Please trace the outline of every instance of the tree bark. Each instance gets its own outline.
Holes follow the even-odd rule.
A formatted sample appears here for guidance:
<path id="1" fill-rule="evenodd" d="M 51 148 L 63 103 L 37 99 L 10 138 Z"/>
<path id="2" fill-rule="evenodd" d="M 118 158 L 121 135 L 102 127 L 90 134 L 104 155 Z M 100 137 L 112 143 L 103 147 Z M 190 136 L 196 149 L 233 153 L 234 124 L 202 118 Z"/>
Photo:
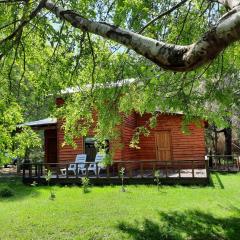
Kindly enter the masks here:
<path id="1" fill-rule="evenodd" d="M 239 0 L 218 0 L 214 2 L 218 2 L 221 4 L 222 4 L 227 7 L 231 9 L 232 9 L 239 5 Z M 211 1 L 213 2 L 215 1 Z"/>
<path id="2" fill-rule="evenodd" d="M 224 129 L 225 143 L 225 155 L 230 155 L 231 157 L 232 153 L 232 123 L 231 119 L 228 119 L 229 126 L 228 127 Z M 231 158 L 230 156 L 229 158 Z"/>
<path id="3" fill-rule="evenodd" d="M 219 2 L 228 6 L 231 10 L 220 19 L 217 24 L 208 31 L 195 43 L 184 46 L 164 43 L 127 30 L 122 29 L 113 25 L 102 22 L 98 22 L 87 19 L 83 17 L 79 14 L 71 10 L 65 10 L 49 0 L 45 4 L 45 8 L 50 11 L 58 17 L 70 23 L 74 27 L 103 37 L 119 43 L 125 46 L 155 63 L 161 67 L 169 70 L 183 72 L 195 69 L 207 63 L 213 59 L 224 49 L 236 41 L 240 40 L 240 8 L 239 6 L 240 0 L 219 0 Z"/>
<path id="4" fill-rule="evenodd" d="M 225 155 L 232 155 L 232 130 L 229 126 L 229 128 L 226 128 L 224 132 L 225 140 Z"/>

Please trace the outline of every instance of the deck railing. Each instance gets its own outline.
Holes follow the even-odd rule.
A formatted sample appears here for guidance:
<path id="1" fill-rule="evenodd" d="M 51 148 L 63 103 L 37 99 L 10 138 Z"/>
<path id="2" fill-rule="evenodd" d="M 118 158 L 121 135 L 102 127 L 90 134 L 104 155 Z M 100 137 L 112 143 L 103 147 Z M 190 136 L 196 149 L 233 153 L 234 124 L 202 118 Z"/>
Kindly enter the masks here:
<path id="1" fill-rule="evenodd" d="M 206 157 L 206 161 L 207 159 L 209 163 L 209 168 L 213 170 L 224 171 L 239 171 L 240 169 L 240 156 L 238 155 L 207 155 Z"/>
<path id="2" fill-rule="evenodd" d="M 112 165 L 109 165 L 105 167 L 96 162 L 74 163 L 28 163 L 22 164 L 22 173 L 23 179 L 35 179 L 37 180 L 45 178 L 47 171 L 51 169 L 52 178 L 57 179 L 76 179 L 84 177 L 99 179 L 115 179 L 120 178 L 119 172 L 121 168 L 124 168 L 124 178 L 133 179 L 154 178 L 156 171 L 159 171 L 160 177 L 162 179 L 174 178 L 177 179 L 189 178 L 193 179 L 198 178 L 209 178 L 208 164 L 208 160 L 177 160 L 172 161 L 140 160 L 132 160 L 130 161 L 114 161 Z M 69 166 L 75 166 L 75 174 L 72 170 L 71 172 Z M 94 172 L 92 167 L 90 168 L 90 164 L 95 167 L 96 175 Z M 84 166 L 84 171 L 81 170 Z M 65 174 L 62 173 L 63 169 Z"/>

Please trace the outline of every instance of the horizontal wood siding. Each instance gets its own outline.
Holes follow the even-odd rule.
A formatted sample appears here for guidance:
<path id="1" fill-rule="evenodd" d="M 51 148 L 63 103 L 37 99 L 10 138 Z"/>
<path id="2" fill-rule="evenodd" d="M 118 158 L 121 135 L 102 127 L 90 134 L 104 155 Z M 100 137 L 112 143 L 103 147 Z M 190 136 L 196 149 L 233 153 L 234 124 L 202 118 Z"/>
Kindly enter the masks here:
<path id="1" fill-rule="evenodd" d="M 204 162 L 205 149 L 204 128 L 197 127 L 193 124 L 189 125 L 190 134 L 187 135 L 182 133 L 181 129 L 182 119 L 182 115 L 173 115 L 163 114 L 158 117 L 156 128 L 151 130 L 148 137 L 140 136 L 139 149 L 130 148 L 130 143 L 136 127 L 144 126 L 149 119 L 150 115 L 145 113 L 142 117 L 138 113 L 134 113 L 127 117 L 123 117 L 123 122 L 121 126 L 119 126 L 121 134 L 118 142 L 110 142 L 110 148 L 116 148 L 113 146 L 122 145 L 122 147 L 118 147 L 115 151 L 113 158 L 114 161 L 121 160 L 157 160 L 156 152 L 155 133 L 161 131 L 169 131 L 171 136 L 171 148 L 172 160 L 198 160 L 202 159 Z M 69 145 L 62 146 L 64 142 L 64 132 L 62 128 L 63 121 L 58 121 L 57 126 L 57 135 L 58 157 L 58 162 L 63 163 L 67 161 L 71 162 L 74 161 L 77 154 L 84 153 L 84 148 L 83 137 L 76 140 L 77 148 L 74 149 Z M 94 131 L 90 131 L 89 136 L 94 135 Z M 141 164 L 138 164 L 137 168 L 139 168 Z M 131 167 L 136 169 L 136 165 Z"/>
<path id="2" fill-rule="evenodd" d="M 137 154 L 137 159 L 144 160 L 151 160 L 156 159 L 155 138 L 155 132 L 160 131 L 168 130 L 171 134 L 172 152 L 172 160 L 187 160 L 200 159 L 204 160 L 205 153 L 205 149 L 204 128 L 202 127 L 197 127 L 193 124 L 189 125 L 190 134 L 186 135 L 187 134 L 182 133 L 181 129 L 182 119 L 182 115 L 171 115 L 163 114 L 158 117 L 157 125 L 156 128 L 150 131 L 150 135 L 147 137 L 141 136 L 140 139 L 139 150 L 136 150 Z M 137 115 L 137 126 L 141 126 L 145 125 L 146 121 L 149 119 L 150 115 L 146 114 L 143 116 Z"/>
<path id="3" fill-rule="evenodd" d="M 134 113 L 127 117 L 124 117 L 123 121 L 122 130 L 122 141 L 123 145 L 122 152 L 122 158 L 123 160 L 127 160 L 136 159 L 136 149 L 129 146 L 133 136 L 134 132 L 136 128 L 136 114 Z"/>
<path id="4" fill-rule="evenodd" d="M 62 128 L 63 121 L 58 121 L 57 126 L 57 131 L 58 149 L 58 161 L 59 163 L 74 162 L 77 154 L 84 153 L 83 140 L 83 138 L 76 139 L 76 142 L 77 146 L 78 147 L 74 148 L 71 146 L 67 145 L 63 146 L 64 140 L 64 131 Z"/>
<path id="5" fill-rule="evenodd" d="M 69 145 L 64 145 L 63 147 L 64 139 L 64 131 L 62 127 L 64 122 L 62 120 L 58 120 L 57 126 L 57 130 L 58 150 L 58 161 L 59 163 L 74 162 L 77 154 L 80 154 L 85 153 L 84 144 L 84 137 L 82 137 L 75 139 L 75 143 L 77 144 L 76 148 L 73 148 L 73 147 Z M 56 104 L 59 108 L 60 107 L 64 104 L 64 100 L 61 98 L 57 98 L 56 100 Z M 93 129 L 95 128 L 95 122 L 93 126 L 89 131 L 88 137 L 93 136 L 94 136 L 94 133 Z M 93 117 L 95 121 L 97 119 L 97 115 L 95 110 L 93 113 Z"/>

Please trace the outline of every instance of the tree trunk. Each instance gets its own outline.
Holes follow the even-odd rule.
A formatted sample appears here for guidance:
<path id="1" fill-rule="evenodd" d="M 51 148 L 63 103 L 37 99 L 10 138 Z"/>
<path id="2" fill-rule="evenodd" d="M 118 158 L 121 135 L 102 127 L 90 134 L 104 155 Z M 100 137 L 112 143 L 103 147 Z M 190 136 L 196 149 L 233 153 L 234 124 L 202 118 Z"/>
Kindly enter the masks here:
<path id="1" fill-rule="evenodd" d="M 225 143 L 225 155 L 232 155 L 232 130 L 231 126 L 229 127 L 224 129 Z"/>

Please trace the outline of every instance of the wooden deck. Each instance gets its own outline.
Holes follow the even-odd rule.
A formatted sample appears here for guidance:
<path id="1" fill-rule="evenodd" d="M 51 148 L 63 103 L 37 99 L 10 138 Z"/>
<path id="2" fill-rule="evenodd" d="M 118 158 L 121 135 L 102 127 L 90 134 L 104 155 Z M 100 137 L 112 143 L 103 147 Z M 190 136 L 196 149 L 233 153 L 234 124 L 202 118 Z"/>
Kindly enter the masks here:
<path id="1" fill-rule="evenodd" d="M 59 163 L 25 164 L 22 165 L 22 175 L 24 183 L 31 183 L 35 181 L 39 183 L 46 183 L 45 176 L 49 169 L 52 173 L 51 184 L 80 184 L 83 177 L 88 177 L 91 183 L 96 185 L 113 184 L 121 184 L 121 179 L 119 173 L 120 168 L 125 168 L 124 178 L 125 184 L 154 184 L 155 172 L 158 170 L 160 174 L 160 181 L 164 184 L 207 184 L 209 179 L 208 162 L 201 160 L 190 160 L 168 161 L 158 161 L 154 160 L 150 161 L 136 161 L 115 161 L 112 165 L 100 170 L 102 171 L 98 174 L 99 167 L 97 163 L 89 162 L 85 162 L 86 171 L 84 174 L 79 170 L 82 164 L 73 163 L 76 165 L 76 174 L 68 170 L 70 163 L 64 164 Z M 97 171 L 96 176 L 93 171 L 88 170 L 89 164 L 94 164 Z M 66 174 L 62 174 L 60 170 L 66 168 Z"/>
<path id="2" fill-rule="evenodd" d="M 207 160 L 209 163 L 209 168 L 211 171 L 226 172 L 239 172 L 240 170 L 240 156 L 238 155 L 209 155 L 207 156 Z"/>

